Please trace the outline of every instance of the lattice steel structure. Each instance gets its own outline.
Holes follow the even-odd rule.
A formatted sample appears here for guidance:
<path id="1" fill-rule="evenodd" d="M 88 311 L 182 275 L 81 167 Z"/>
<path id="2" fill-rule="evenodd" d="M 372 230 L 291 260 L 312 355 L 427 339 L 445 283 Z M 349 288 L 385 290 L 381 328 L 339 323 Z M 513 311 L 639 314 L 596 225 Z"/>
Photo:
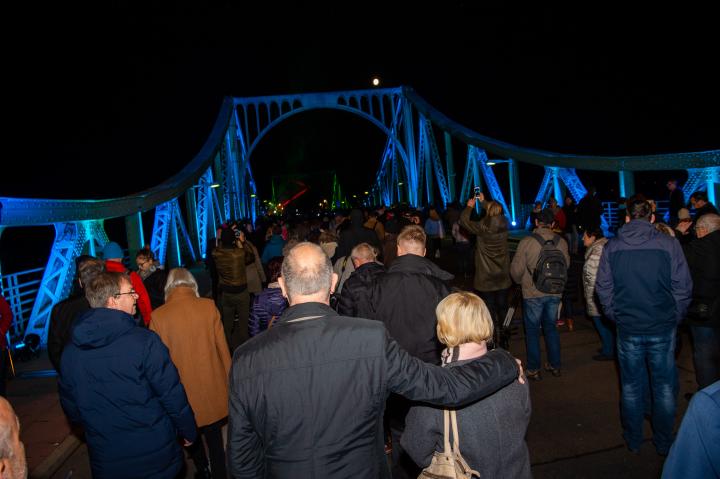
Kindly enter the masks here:
<path id="1" fill-rule="evenodd" d="M 402 202 L 417 206 L 437 200 L 444 205 L 454 200 L 467 198 L 472 187 L 481 185 L 481 177 L 487 187 L 489 196 L 502 204 L 513 225 L 522 223 L 517 164 L 528 163 L 547 167 L 537 198 L 545 200 L 551 193 L 559 197 L 562 182 L 577 201 L 586 191 L 575 172 L 575 168 L 618 172 L 621 194 L 628 196 L 633 190 L 633 171 L 688 168 L 690 178 L 683 189 L 687 197 L 696 189 L 706 189 L 711 200 L 715 202 L 720 166 L 720 150 L 675 154 L 622 157 L 568 155 L 523 148 L 486 137 L 456 123 L 431 106 L 409 87 L 398 88 L 281 95 L 246 98 L 226 98 L 210 135 L 198 154 L 178 173 L 156 187 L 126 197 L 98 200 L 71 200 L 0 198 L 0 235 L 4 228 L 16 226 L 55 225 L 56 237 L 45 271 L 41 288 L 26 331 L 40 333 L 44 340 L 51 306 L 67 294 L 74 272 L 74 258 L 84 250 L 93 254 L 108 241 L 101 224 L 106 218 L 125 217 L 130 255 L 144 245 L 142 215 L 155 210 L 155 220 L 150 244 L 162 263 L 179 264 L 205 256 L 208 240 L 220 223 L 231 219 L 248 218 L 254 221 L 257 208 L 256 187 L 251 168 L 252 155 L 259 143 L 270 130 L 288 118 L 313 109 L 334 109 L 348 112 L 370 122 L 387 138 L 371 196 L 385 205 Z M 463 175 L 459 180 L 455 175 L 453 143 L 465 149 L 466 161 Z M 491 163 L 507 164 L 509 184 L 505 189 L 495 178 Z M 185 221 L 178 199 L 185 195 Z M 438 145 L 439 134 L 445 140 Z M 460 184 L 460 197 L 455 196 Z"/>

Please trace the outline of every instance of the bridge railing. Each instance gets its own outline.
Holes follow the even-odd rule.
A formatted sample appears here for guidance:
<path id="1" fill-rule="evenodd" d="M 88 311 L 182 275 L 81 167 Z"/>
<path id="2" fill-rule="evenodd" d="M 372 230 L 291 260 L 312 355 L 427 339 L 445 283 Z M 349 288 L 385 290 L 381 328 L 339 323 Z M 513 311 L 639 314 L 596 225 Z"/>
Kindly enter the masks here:
<path id="1" fill-rule="evenodd" d="M 13 315 L 13 320 L 8 332 L 12 343 L 21 340 L 24 334 L 39 288 L 45 268 L 41 267 L 11 274 L 3 274 L 0 278 L 0 287 L 3 295 L 10 305 Z"/>

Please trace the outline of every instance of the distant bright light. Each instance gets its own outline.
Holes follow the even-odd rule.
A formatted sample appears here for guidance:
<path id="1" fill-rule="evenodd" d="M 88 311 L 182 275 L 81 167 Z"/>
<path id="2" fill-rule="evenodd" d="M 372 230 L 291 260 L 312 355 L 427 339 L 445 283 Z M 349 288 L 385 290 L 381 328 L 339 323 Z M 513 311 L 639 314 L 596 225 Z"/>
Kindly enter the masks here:
<path id="1" fill-rule="evenodd" d="M 492 166 L 496 165 L 496 163 L 491 161 L 489 161 L 487 162 L 486 163 L 487 166 Z"/>
<path id="2" fill-rule="evenodd" d="M 364 194 L 367 195 L 370 193 L 367 191 L 365 191 Z"/>
<path id="3" fill-rule="evenodd" d="M 403 182 L 398 182 L 398 184 L 397 182 L 398 186 L 402 186 L 403 184 Z"/>
<path id="4" fill-rule="evenodd" d="M 373 77 L 372 82 L 373 86 L 379 86 L 380 84 L 380 79 L 377 77 Z"/>
<path id="5" fill-rule="evenodd" d="M 514 221 L 512 221 L 511 224 L 512 226 L 516 226 L 516 222 Z"/>
<path id="6" fill-rule="evenodd" d="M 251 198 L 255 198 L 257 196 L 255 194 L 251 194 L 250 196 Z"/>
<path id="7" fill-rule="evenodd" d="M 213 183 L 215 184 L 211 184 L 210 187 L 211 188 L 216 188 L 220 187 L 220 184 L 218 183 Z"/>

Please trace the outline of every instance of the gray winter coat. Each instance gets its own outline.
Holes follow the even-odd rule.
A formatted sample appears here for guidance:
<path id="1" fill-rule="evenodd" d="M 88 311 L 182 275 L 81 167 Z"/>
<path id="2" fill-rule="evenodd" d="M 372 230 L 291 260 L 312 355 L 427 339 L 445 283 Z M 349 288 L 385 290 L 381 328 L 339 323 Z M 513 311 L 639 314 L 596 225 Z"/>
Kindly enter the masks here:
<path id="1" fill-rule="evenodd" d="M 583 267 L 583 279 L 584 293 L 586 301 L 586 306 L 588 317 L 601 316 L 602 312 L 595 300 L 595 285 L 599 262 L 602 254 L 603 248 L 607 242 L 607 238 L 602 238 L 595 241 L 585 252 L 585 261 Z"/>
<path id="2" fill-rule="evenodd" d="M 457 410 L 457 416 L 459 436 L 459 449 L 470 467 L 480 472 L 480 478 L 506 479 L 528 479 L 532 477 L 530 467 L 529 452 L 524 438 L 526 433 L 531 414 L 531 405 L 528 384 L 521 384 L 516 380 L 501 390 L 477 402 Z M 420 467 L 429 466 L 434 452 L 443 450 L 444 434 L 443 409 L 429 406 L 414 406 L 407 415 L 405 429 L 401 439 L 401 444 L 405 450 Z M 452 363 L 445 367 L 453 368 L 470 362 L 466 360 Z"/>

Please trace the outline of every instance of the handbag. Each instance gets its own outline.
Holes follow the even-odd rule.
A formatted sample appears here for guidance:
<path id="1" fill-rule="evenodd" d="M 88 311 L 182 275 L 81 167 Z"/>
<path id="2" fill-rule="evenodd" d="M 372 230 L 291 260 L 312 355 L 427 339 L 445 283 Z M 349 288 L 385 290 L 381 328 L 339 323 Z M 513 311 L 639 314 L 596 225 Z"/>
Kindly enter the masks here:
<path id="1" fill-rule="evenodd" d="M 444 452 L 434 452 L 430 465 L 423 469 L 417 479 L 470 479 L 474 476 L 481 477 L 478 471 L 471 469 L 460 453 L 456 411 L 444 409 Z M 453 443 L 451 448 L 449 437 L 449 423 L 451 419 L 452 427 Z"/>

